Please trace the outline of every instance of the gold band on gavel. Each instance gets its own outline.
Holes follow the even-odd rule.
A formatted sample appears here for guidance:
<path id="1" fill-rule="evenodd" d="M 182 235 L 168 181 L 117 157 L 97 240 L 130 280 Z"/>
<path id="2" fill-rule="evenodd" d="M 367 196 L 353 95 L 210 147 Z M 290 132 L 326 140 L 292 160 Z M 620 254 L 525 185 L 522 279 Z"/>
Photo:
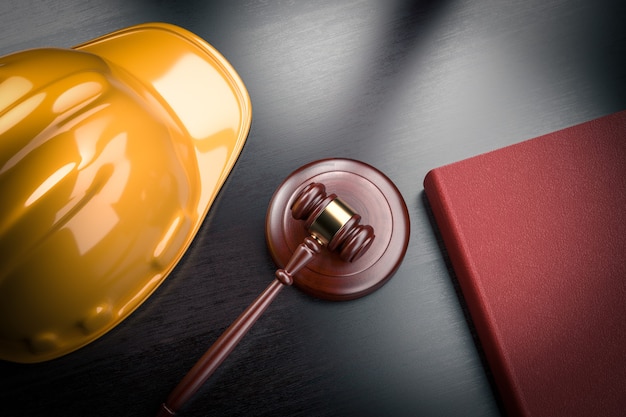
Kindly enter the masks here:
<path id="1" fill-rule="evenodd" d="M 313 236 L 321 241 L 325 246 L 329 243 L 335 235 L 348 221 L 355 213 L 349 206 L 338 198 L 331 201 L 310 226 L 309 231 Z"/>

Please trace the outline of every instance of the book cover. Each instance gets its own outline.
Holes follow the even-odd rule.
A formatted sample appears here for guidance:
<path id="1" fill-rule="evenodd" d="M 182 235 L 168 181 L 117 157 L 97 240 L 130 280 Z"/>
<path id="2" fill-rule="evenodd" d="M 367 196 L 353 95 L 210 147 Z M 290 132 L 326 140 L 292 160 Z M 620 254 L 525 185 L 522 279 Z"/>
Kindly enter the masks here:
<path id="1" fill-rule="evenodd" d="M 424 188 L 501 398 L 508 413 L 513 416 L 624 416 L 626 412 L 626 115 L 626 111 L 617 113 L 432 170 L 424 178 Z"/>

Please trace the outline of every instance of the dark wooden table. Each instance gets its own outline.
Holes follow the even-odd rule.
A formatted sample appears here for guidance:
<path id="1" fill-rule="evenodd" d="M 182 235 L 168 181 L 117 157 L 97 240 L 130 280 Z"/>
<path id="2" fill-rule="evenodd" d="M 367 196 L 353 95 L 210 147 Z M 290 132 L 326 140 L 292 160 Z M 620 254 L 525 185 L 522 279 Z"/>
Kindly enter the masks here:
<path id="1" fill-rule="evenodd" d="M 0 6 L 0 55 L 32 47 L 49 46 L 68 47 L 122 27 L 148 21 L 165 21 L 181 25 L 206 39 L 230 60 L 248 87 L 253 103 L 253 125 L 243 152 L 189 251 L 169 278 L 139 310 L 103 338 L 66 357 L 32 366 L 0 362 L 0 414 L 4 416 L 149 416 L 203 352 L 272 279 L 274 268 L 264 242 L 264 217 L 272 192 L 288 174 L 305 163 L 328 157 L 351 157 L 376 166 L 395 182 L 408 204 L 412 229 L 408 254 L 396 275 L 380 290 L 362 299 L 346 302 L 317 301 L 293 288 L 285 289 L 249 334 L 184 411 L 185 416 L 259 415 L 270 416 L 496 416 L 502 413 L 454 279 L 432 223 L 421 182 L 429 169 L 626 108 L 626 8 L 623 1 L 560 0 L 322 1 L 170 1 L 142 0 L 70 1 L 4 1 Z"/>

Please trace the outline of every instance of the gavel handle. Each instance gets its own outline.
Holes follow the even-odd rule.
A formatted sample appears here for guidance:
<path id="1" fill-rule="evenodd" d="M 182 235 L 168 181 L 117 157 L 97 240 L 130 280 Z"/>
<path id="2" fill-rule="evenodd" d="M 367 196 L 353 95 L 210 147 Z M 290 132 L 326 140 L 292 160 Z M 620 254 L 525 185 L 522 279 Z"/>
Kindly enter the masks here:
<path id="1" fill-rule="evenodd" d="M 156 417 L 172 417 L 198 390 L 228 356 L 275 298 L 284 286 L 292 284 L 294 275 L 320 252 L 322 246 L 315 238 L 307 237 L 303 243 L 298 246 L 285 268 L 276 271 L 276 277 L 268 286 L 225 331 L 203 355 L 190 370 L 167 398 L 166 402 L 161 404 Z"/>

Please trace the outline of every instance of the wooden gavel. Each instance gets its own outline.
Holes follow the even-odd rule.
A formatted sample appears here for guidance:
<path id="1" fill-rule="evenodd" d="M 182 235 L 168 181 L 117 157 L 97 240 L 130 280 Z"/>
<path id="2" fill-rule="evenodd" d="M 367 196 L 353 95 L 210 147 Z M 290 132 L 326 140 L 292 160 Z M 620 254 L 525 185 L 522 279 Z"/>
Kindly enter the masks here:
<path id="1" fill-rule="evenodd" d="M 319 254 L 324 246 L 330 251 L 337 253 L 343 261 L 352 262 L 360 258 L 370 247 L 374 239 L 374 230 L 370 225 L 360 225 L 361 216 L 353 211 L 349 206 L 334 194 L 327 195 L 324 184 L 318 183 L 310 183 L 300 191 L 291 207 L 292 216 L 298 220 L 304 220 L 306 229 L 310 233 L 295 250 L 285 267 L 276 271 L 275 278 L 263 292 L 252 303 L 226 330 L 204 354 L 174 389 L 159 409 L 157 417 L 173 416 L 196 392 L 228 356 L 243 337 L 271 303 L 283 287 L 293 284 L 293 276 Z"/>

